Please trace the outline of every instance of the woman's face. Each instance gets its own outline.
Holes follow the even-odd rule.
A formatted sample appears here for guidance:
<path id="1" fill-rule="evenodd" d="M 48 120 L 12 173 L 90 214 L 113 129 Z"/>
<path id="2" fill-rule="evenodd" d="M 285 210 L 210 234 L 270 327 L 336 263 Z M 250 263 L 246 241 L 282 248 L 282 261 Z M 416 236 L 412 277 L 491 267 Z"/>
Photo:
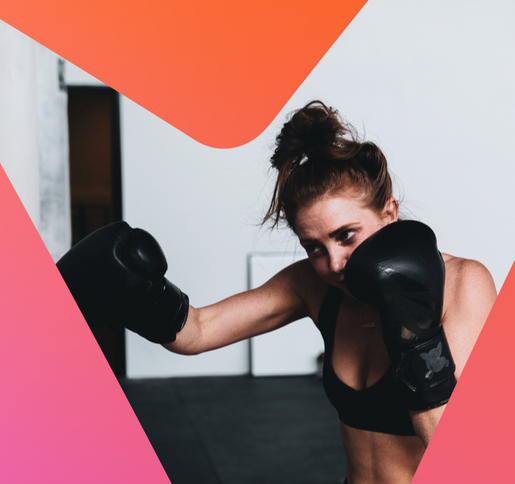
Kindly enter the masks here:
<path id="1" fill-rule="evenodd" d="M 359 244 L 382 227 L 398 219 L 398 205 L 395 199 L 390 199 L 381 213 L 366 207 L 360 198 L 350 196 L 346 197 L 336 195 L 323 197 L 308 206 L 300 208 L 297 213 L 295 219 L 294 229 L 315 270 L 320 277 L 331 285 L 346 289 L 343 278 L 343 270 L 351 254 Z"/>

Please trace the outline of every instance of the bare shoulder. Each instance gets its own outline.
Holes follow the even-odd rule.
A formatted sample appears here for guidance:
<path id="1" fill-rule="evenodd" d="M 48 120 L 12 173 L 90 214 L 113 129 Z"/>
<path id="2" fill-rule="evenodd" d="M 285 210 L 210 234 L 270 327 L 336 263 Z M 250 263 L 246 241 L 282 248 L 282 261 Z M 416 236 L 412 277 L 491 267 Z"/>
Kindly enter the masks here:
<path id="1" fill-rule="evenodd" d="M 496 290 L 491 274 L 484 265 L 474 260 L 465 259 L 443 254 L 446 270 L 444 297 L 443 325 L 447 336 L 456 365 L 456 376 L 459 377 L 489 314 L 496 297 Z"/>
<path id="2" fill-rule="evenodd" d="M 483 304 L 492 305 L 497 295 L 493 279 L 489 271 L 484 265 L 477 261 L 453 256 L 446 254 L 442 254 L 445 264 L 446 271 L 445 286 L 445 297 L 444 310 L 459 307 L 463 305 L 470 306 L 475 306 Z"/>
<path id="3" fill-rule="evenodd" d="M 330 285 L 317 275 L 311 263 L 308 259 L 304 259 L 289 266 L 278 274 L 278 277 L 283 278 L 289 284 L 291 288 L 304 303 L 308 310 L 310 316 L 316 324 L 317 322 L 318 312 L 324 298 L 330 286 Z"/>

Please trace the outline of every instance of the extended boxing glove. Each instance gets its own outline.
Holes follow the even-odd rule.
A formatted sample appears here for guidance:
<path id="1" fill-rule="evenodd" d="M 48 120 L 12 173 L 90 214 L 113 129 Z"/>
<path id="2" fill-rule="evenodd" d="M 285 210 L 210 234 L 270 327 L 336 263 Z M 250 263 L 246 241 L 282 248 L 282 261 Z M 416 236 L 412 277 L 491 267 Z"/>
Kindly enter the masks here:
<path id="1" fill-rule="evenodd" d="M 161 248 L 155 239 L 147 231 L 131 228 L 126 222 L 118 222 L 99 229 L 79 242 L 57 262 L 57 266 L 84 317 L 90 326 L 105 325 L 112 327 L 121 325 L 137 333 L 150 341 L 163 344 L 175 341 L 177 332 L 181 330 L 186 322 L 189 308 L 189 298 L 164 277 L 167 267 L 167 262 Z"/>
<path id="2" fill-rule="evenodd" d="M 401 221 L 387 225 L 361 243 L 352 254 L 344 269 L 345 282 L 350 293 L 359 300 L 377 306 L 379 310 L 383 337 L 399 386 L 408 409 L 421 410 L 433 408 L 447 403 L 456 384 L 454 361 L 442 325 L 443 294 L 445 275 L 445 266 L 441 255 L 438 250 L 434 233 L 427 225 L 414 221 Z"/>

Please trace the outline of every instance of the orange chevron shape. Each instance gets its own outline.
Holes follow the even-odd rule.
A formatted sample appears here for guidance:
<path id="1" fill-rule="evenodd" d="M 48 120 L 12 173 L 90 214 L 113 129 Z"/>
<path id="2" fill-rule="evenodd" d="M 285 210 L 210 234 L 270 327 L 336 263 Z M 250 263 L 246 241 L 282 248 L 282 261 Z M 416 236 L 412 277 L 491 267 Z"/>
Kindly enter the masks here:
<path id="1" fill-rule="evenodd" d="M 102 81 L 199 142 L 217 148 L 235 147 L 251 141 L 265 129 L 364 5 L 367 0 L 283 1 L 264 0 L 247 2 L 230 0 L 191 2 L 149 0 L 143 4 L 118 0 L 91 0 L 87 2 L 70 2 L 66 0 L 19 0 L 2 4 L 1 19 Z"/>

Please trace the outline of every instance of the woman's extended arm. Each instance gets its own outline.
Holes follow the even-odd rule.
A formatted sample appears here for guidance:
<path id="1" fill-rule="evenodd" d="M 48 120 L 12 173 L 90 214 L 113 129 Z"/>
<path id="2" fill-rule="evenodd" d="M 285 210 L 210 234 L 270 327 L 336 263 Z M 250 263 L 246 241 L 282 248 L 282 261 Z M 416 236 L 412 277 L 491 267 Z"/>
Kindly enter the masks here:
<path id="1" fill-rule="evenodd" d="M 310 292 L 317 291 L 316 287 L 321 282 L 315 274 L 308 260 L 304 260 L 290 266 L 280 272 L 259 288 L 241 293 L 205 307 L 197 308 L 191 306 L 187 321 L 184 327 L 178 334 L 175 342 L 162 345 L 169 350 L 181 354 L 196 354 L 222 347 L 244 339 L 268 332 L 301 318 L 312 315 L 308 301 Z"/>
<path id="2" fill-rule="evenodd" d="M 90 326 L 107 324 L 114 327 L 120 324 L 153 342 L 162 344 L 171 351 L 184 354 L 195 354 L 230 344 L 252 336 L 270 331 L 302 317 L 314 314 L 309 310 L 311 294 L 321 282 L 308 261 L 301 261 L 286 268 L 261 287 L 229 298 L 215 304 L 199 309 L 189 306 L 187 296 L 169 280 L 164 277 L 167 269 L 166 259 L 157 241 L 146 231 L 132 228 L 124 221 L 101 228 L 78 243 L 58 261 L 57 266 L 76 301 Z"/>

